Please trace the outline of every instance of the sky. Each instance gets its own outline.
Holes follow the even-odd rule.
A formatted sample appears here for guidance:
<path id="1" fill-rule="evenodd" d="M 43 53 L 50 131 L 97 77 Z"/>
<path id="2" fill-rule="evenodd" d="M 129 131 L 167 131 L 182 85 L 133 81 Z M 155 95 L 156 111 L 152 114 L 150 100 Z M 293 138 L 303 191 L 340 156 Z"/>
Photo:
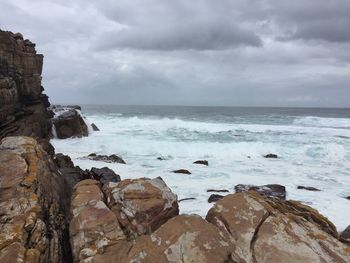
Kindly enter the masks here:
<path id="1" fill-rule="evenodd" d="M 106 0 L 102 1 L 74 0 L 1 0 L 0 15 L 0 29 L 19 32 L 37 44 L 37 52 L 44 54 L 43 85 L 52 103 L 101 104 L 157 105 L 257 106 L 336 107 L 350 107 L 350 0 L 197 0 Z"/>

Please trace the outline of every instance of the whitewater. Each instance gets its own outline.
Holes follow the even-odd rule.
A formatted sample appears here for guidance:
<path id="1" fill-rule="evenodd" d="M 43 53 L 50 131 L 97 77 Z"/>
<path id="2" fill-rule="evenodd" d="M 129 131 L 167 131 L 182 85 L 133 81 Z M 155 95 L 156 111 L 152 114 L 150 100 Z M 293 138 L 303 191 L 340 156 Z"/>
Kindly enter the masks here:
<path id="1" fill-rule="evenodd" d="M 62 140 L 54 139 L 52 141 L 57 153 L 61 152 L 70 155 L 75 164 L 84 169 L 107 166 L 115 171 L 123 179 L 145 177 L 152 178 L 160 176 L 179 198 L 196 198 L 180 202 L 180 213 L 194 213 L 204 216 L 212 205 L 206 202 L 211 193 L 207 193 L 208 189 L 226 189 L 233 193 L 236 184 L 280 184 L 286 187 L 287 199 L 298 200 L 316 209 L 331 220 L 340 231 L 349 226 L 350 202 L 346 197 L 350 196 L 350 109 L 309 109 L 263 108 L 184 107 L 138 106 L 94 106 L 84 105 L 81 110 L 88 123 L 95 123 L 101 131 L 89 131 L 89 137 Z M 92 152 L 99 154 L 116 154 L 122 157 L 128 164 L 113 164 L 89 160 L 85 157 Z M 315 192 L 297 189 L 298 185 L 315 187 L 322 191 Z M 171 172 L 177 169 L 188 169 L 192 175 L 175 174 Z M 209 167 L 192 163 L 198 160 L 209 160 Z M 278 154 L 279 159 L 267 159 L 263 156 L 270 153 Z"/>

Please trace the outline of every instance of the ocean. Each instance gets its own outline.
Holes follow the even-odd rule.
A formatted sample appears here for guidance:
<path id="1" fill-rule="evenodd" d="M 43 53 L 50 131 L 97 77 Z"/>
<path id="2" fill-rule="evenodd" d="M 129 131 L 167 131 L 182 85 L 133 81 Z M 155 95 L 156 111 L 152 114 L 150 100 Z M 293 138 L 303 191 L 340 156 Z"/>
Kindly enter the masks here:
<path id="1" fill-rule="evenodd" d="M 287 199 L 299 200 L 318 210 L 335 224 L 340 232 L 349 225 L 350 203 L 345 197 L 350 196 L 350 109 L 302 108 L 199 107 L 169 106 L 130 106 L 82 105 L 82 112 L 88 123 L 95 123 L 101 131 L 90 131 L 89 137 L 61 140 L 55 139 L 51 140 L 57 152 L 61 152 L 70 156 L 76 165 L 84 169 L 108 166 L 124 179 L 144 177 L 154 178 L 160 176 L 180 199 L 187 198 L 196 198 L 180 202 L 180 213 L 194 213 L 204 216 L 212 205 L 206 202 L 211 193 L 207 193 L 207 189 L 226 189 L 233 193 L 235 185 L 240 184 L 262 185 L 267 184 L 280 184 L 285 186 L 287 191 Z M 112 164 L 89 160 L 84 157 L 93 152 L 99 154 L 116 154 L 122 157 L 128 164 Z M 322 191 L 315 192 L 297 189 L 298 185 L 315 187 Z M 189 175 L 171 173 L 178 169 L 187 169 L 193 174 Z M 195 160 L 208 160 L 209 166 L 192 164 Z M 278 154 L 279 159 L 268 159 L 263 157 L 270 153 Z"/>

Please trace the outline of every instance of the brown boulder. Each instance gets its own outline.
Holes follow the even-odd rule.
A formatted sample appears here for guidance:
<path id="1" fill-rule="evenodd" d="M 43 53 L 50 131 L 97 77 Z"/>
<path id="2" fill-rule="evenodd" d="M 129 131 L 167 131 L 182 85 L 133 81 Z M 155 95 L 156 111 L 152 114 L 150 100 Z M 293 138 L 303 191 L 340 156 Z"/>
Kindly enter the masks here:
<path id="1" fill-rule="evenodd" d="M 286 190 L 284 186 L 276 184 L 271 184 L 259 186 L 239 184 L 234 187 L 235 192 L 237 193 L 249 191 L 256 191 L 261 194 L 267 196 L 275 197 L 283 199 L 286 199 Z"/>
<path id="2" fill-rule="evenodd" d="M 333 224 L 315 210 L 298 202 L 292 201 L 287 201 L 275 198 L 265 197 L 255 192 L 246 192 L 226 196 L 226 197 L 216 203 L 213 208 L 209 210 L 206 219 L 228 234 L 235 246 L 232 252 L 232 258 L 234 262 L 345 262 L 349 262 L 350 258 L 350 249 L 344 244 L 339 241 L 336 230 Z"/>
<path id="3" fill-rule="evenodd" d="M 126 164 L 126 162 L 120 157 L 115 154 L 109 155 L 98 155 L 94 153 L 92 153 L 88 155 L 88 159 L 96 161 L 102 161 L 108 163 L 115 163 Z"/>
<path id="4" fill-rule="evenodd" d="M 134 238 L 138 235 L 148 234 L 153 232 L 169 219 L 179 214 L 177 199 L 177 195 L 173 194 L 161 178 L 147 179 L 149 178 L 133 179 L 124 180 L 118 183 L 109 183 L 104 185 L 104 192 L 106 193 L 108 201 L 108 206 L 116 215 L 122 227 L 127 234 L 129 238 Z"/>

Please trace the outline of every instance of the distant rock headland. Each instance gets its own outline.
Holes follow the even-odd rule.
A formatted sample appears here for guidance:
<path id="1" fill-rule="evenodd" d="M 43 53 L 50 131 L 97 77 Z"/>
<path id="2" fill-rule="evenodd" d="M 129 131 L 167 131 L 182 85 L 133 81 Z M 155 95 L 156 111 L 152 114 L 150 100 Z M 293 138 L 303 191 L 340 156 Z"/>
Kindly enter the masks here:
<path id="1" fill-rule="evenodd" d="M 57 154 L 49 141 L 54 135 L 58 138 L 65 138 L 87 136 L 89 128 L 80 113 L 80 106 L 51 106 L 41 84 L 43 56 L 36 53 L 34 44 L 18 33 L 0 31 L 0 235 L 0 262 L 147 262 L 243 262 L 350 262 L 349 227 L 341 235 L 330 221 L 312 208 L 299 202 L 288 200 L 285 187 L 280 185 L 236 185 L 234 194 L 225 189 L 217 191 L 209 188 L 208 192 L 220 192 L 228 195 L 216 195 L 212 198 L 215 203 L 204 218 L 197 215 L 179 215 L 179 200 L 161 177 L 155 178 L 124 179 L 107 167 L 84 170 L 74 164 L 68 155 Z M 98 161 L 122 162 L 120 157 L 94 154 L 88 157 Z M 208 161 L 201 160 L 194 163 L 203 165 L 208 167 Z M 182 169 L 173 172 L 185 173 L 191 176 L 190 172 Z M 266 158 L 277 158 L 276 154 Z"/>

